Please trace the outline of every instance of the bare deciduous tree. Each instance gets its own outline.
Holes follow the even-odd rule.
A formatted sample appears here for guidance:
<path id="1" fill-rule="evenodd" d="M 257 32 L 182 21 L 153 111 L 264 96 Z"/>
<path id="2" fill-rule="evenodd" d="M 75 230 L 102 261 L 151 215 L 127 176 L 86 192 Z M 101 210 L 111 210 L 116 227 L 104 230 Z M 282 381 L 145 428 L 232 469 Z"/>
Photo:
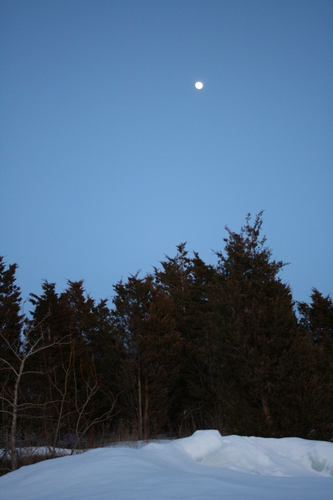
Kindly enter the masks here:
<path id="1" fill-rule="evenodd" d="M 8 437 L 9 441 L 8 446 L 10 453 L 12 470 L 17 469 L 17 455 L 16 448 L 17 426 L 19 413 L 26 412 L 30 409 L 43 406 L 49 403 L 36 400 L 27 401 L 26 397 L 21 390 L 21 386 L 23 377 L 29 375 L 41 375 L 42 372 L 38 369 L 30 369 L 25 367 L 30 359 L 44 351 L 67 341 L 63 339 L 55 339 L 49 343 L 45 338 L 45 333 L 43 330 L 43 322 L 45 318 L 38 325 L 28 324 L 23 328 L 20 340 L 13 346 L 4 333 L 0 333 L 0 339 L 10 355 L 8 358 L 0 357 L 0 370 L 6 372 L 5 381 L 0 394 L 0 400 L 2 404 L 0 411 L 8 416 L 7 420 L 9 427 Z M 36 336 L 32 334 L 38 332 Z"/>

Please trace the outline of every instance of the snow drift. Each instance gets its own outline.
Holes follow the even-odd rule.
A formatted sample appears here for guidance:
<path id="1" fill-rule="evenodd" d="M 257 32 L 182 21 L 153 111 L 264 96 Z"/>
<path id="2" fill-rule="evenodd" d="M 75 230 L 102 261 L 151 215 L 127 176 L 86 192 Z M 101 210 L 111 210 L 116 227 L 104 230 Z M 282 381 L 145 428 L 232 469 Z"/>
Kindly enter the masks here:
<path id="1" fill-rule="evenodd" d="M 232 436 L 222 437 L 219 432 L 213 431 L 198 431 L 191 437 L 173 442 L 172 445 L 185 452 L 193 459 L 205 465 L 224 467 L 244 472 L 276 476 L 296 476 L 317 475 L 333 477 L 333 447 L 332 443 L 316 441 L 309 441 L 298 438 L 285 438 L 279 439 L 267 438 Z"/>
<path id="2" fill-rule="evenodd" d="M 126 446 L 118 446 L 93 450 L 79 455 L 50 460 L 26 467 L 0 478 L 0 500 L 23 498 L 27 500 L 47 499 L 51 500 L 84 498 L 109 499 L 211 499 L 224 498 L 257 500 L 262 499 L 333 499 L 333 443 L 303 440 L 298 438 L 268 439 L 253 437 L 230 436 L 222 437 L 218 431 L 196 431 L 191 437 L 172 441 L 153 442 L 137 449 Z"/>

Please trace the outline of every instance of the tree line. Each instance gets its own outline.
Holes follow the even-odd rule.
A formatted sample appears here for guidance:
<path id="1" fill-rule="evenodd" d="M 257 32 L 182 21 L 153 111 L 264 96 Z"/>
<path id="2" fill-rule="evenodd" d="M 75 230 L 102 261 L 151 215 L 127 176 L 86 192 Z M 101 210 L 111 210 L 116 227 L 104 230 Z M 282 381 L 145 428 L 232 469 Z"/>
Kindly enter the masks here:
<path id="1" fill-rule="evenodd" d="M 166 256 L 160 267 L 143 277 L 137 274 L 115 284 L 112 308 L 108 307 L 107 299 L 97 302 L 85 292 L 83 281 L 72 282 L 59 294 L 54 283 L 44 281 L 41 295 L 30 294 L 30 316 L 23 314 L 20 290 L 16 283 L 16 264 L 7 265 L 0 256 L 0 387 L 1 449 L 9 451 L 13 469 L 17 468 L 16 449 L 21 444 L 43 444 L 52 450 L 66 446 L 72 449 L 100 443 L 105 439 L 133 436 L 139 439 L 149 439 L 160 435 L 187 436 L 197 429 L 215 428 L 224 434 L 256 435 L 269 437 L 296 436 L 311 439 L 331 440 L 333 436 L 333 300 L 313 288 L 310 303 L 294 303 L 289 285 L 282 282 L 279 274 L 285 264 L 273 259 L 262 233 L 262 212 L 252 222 L 249 214 L 239 234 L 227 228 L 224 250 L 216 253 L 216 265 L 206 264 L 195 251 L 190 257 L 185 243 L 179 244 L 174 258 Z"/>

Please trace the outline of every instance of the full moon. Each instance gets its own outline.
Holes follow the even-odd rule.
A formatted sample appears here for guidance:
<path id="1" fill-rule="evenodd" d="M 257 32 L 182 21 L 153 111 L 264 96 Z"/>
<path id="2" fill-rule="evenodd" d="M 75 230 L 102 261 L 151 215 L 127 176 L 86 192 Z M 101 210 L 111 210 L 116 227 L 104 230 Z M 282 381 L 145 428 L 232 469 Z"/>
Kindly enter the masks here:
<path id="1" fill-rule="evenodd" d="M 195 83 L 195 87 L 197 90 L 201 90 L 203 87 L 203 83 L 199 81 Z"/>

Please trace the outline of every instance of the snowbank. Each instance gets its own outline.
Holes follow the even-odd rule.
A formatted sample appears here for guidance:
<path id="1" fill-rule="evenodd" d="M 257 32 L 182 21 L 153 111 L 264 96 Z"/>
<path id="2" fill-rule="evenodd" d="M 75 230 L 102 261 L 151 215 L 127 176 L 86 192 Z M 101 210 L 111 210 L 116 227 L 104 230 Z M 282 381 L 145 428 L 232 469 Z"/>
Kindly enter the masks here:
<path id="1" fill-rule="evenodd" d="M 189 438 L 170 441 L 151 443 L 139 449 L 121 446 L 93 450 L 79 455 L 50 460 L 26 467 L 0 478 L 0 500 L 19 498 L 27 500 L 104 499 L 135 499 L 139 500 L 156 499 L 236 499 L 258 500 L 263 499 L 278 500 L 312 499 L 331 500 L 333 496 L 333 443 L 315 442 L 294 438 L 278 439 L 232 436 L 223 437 L 216 431 L 199 431 Z"/>
<path id="2" fill-rule="evenodd" d="M 322 476 L 333 477 L 333 444 L 328 442 L 312 441 L 296 438 L 270 439 L 266 438 L 233 436 L 222 437 L 218 431 L 197 431 L 191 437 L 170 443 L 170 446 L 184 452 L 194 460 L 206 465 L 224 467 L 243 472 L 274 476 Z"/>

